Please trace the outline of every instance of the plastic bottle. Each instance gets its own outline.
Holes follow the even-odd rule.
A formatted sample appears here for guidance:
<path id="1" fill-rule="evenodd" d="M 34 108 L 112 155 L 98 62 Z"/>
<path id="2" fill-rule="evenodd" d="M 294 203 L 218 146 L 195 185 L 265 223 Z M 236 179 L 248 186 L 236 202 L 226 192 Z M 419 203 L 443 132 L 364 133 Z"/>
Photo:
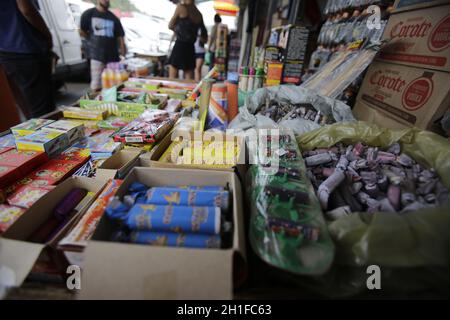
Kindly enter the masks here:
<path id="1" fill-rule="evenodd" d="M 108 68 L 106 68 L 102 73 L 102 87 L 105 89 L 112 87 L 114 79 L 114 75 L 112 70 Z"/>

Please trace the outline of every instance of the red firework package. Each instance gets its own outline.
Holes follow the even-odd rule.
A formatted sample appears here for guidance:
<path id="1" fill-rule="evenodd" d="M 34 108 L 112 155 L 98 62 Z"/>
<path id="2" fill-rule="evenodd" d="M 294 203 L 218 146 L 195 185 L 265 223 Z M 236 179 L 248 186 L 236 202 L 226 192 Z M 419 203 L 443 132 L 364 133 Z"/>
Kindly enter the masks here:
<path id="1" fill-rule="evenodd" d="M 2 204 L 1 206 L 0 204 L 0 234 L 4 232 L 25 212 L 25 209 L 19 207 L 7 205 Z"/>
<path id="2" fill-rule="evenodd" d="M 10 166 L 4 165 L 0 165 L 0 188 L 1 188 L 5 187 L 18 180 L 22 177 L 18 168 Z"/>
<path id="3" fill-rule="evenodd" d="M 15 148 L 13 147 L 0 147 L 0 155 L 13 149 Z"/>
<path id="4" fill-rule="evenodd" d="M 76 161 L 61 160 L 53 159 L 48 162 L 39 168 L 31 174 L 27 176 L 33 180 L 45 180 L 48 182 L 47 185 L 52 185 L 56 184 L 72 173 L 82 165 L 82 162 Z"/>
<path id="5" fill-rule="evenodd" d="M 11 205 L 27 209 L 31 207 L 34 203 L 51 190 L 51 188 L 47 187 L 42 187 L 26 186 L 21 188 L 7 199 L 8 203 Z"/>
<path id="6" fill-rule="evenodd" d="M 137 119 L 133 121 L 117 133 L 114 137 L 114 141 L 126 143 L 152 143 L 159 140 L 171 129 L 178 118 L 179 114 L 171 114 L 165 111 L 159 110 L 147 110 Z"/>
<path id="7" fill-rule="evenodd" d="M 81 148 L 75 147 L 71 147 L 65 151 L 55 158 L 56 160 L 71 161 L 79 162 L 80 164 L 84 164 L 90 157 L 90 150 L 88 149 Z"/>
<path id="8" fill-rule="evenodd" d="M 34 151 L 24 151 L 13 149 L 7 151 L 0 154 L 0 165 L 4 165 L 18 167 L 24 172 L 28 171 L 29 172 L 36 167 L 48 161 L 48 157 L 46 153 L 42 152 Z"/>

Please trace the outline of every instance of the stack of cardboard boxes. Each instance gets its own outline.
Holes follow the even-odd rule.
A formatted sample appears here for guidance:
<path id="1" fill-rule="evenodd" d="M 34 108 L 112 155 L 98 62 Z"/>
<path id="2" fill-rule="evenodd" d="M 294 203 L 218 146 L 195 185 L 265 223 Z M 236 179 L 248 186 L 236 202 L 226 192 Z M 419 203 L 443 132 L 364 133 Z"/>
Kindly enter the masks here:
<path id="1" fill-rule="evenodd" d="M 395 9 L 389 20 L 382 39 L 387 40 L 387 44 L 383 47 L 377 59 L 369 68 L 358 96 L 354 111 L 356 118 L 392 128 L 402 128 L 414 126 L 423 129 L 441 132 L 439 121 L 450 106 L 450 0 L 431 1 L 421 0 L 396 0 Z"/>

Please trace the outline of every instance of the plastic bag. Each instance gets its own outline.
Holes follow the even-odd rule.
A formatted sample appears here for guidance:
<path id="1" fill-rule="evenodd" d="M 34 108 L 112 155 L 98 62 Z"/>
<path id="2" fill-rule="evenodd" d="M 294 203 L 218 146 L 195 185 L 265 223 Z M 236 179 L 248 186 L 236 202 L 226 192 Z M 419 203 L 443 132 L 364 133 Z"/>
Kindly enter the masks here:
<path id="1" fill-rule="evenodd" d="M 332 263 L 334 255 L 334 246 L 329 236 L 321 210 L 313 189 L 306 176 L 306 169 L 293 135 L 285 134 L 280 137 L 279 149 L 274 152 L 280 155 L 278 172 L 274 174 L 262 165 L 252 165 L 248 173 L 248 192 L 251 211 L 250 232 L 249 236 L 252 247 L 259 257 L 271 265 L 298 274 L 319 275 L 327 271 Z"/>
<path id="2" fill-rule="evenodd" d="M 245 107 L 240 108 L 238 116 L 230 123 L 229 128 L 234 129 L 265 128 L 274 128 L 278 125 L 270 118 L 260 115 L 254 115 L 260 106 L 264 104 L 267 99 L 278 101 L 285 101 L 294 104 L 311 104 L 317 110 L 328 117 L 332 117 L 336 122 L 349 121 L 356 121 L 349 106 L 339 101 L 323 96 L 319 95 L 308 89 L 290 85 L 279 86 L 269 87 L 258 89 L 255 94 L 247 98 Z M 296 122 L 294 127 L 287 127 L 292 130 L 297 134 L 300 134 L 310 130 L 316 124 L 312 121 L 304 120 L 304 122 Z"/>
<path id="3" fill-rule="evenodd" d="M 377 265 L 381 267 L 383 292 L 387 287 L 393 292 L 405 294 L 425 290 L 444 290 L 448 295 L 450 288 L 450 217 L 450 202 L 446 206 L 421 210 L 402 215 L 389 213 L 380 213 L 370 214 L 362 212 L 341 218 L 329 224 L 328 228 L 336 246 L 336 254 L 335 265 L 331 271 L 321 279 L 311 280 L 308 285 L 313 289 L 327 295 L 336 296 L 349 296 L 366 290 L 366 281 L 368 276 L 365 272 L 367 265 Z M 404 152 L 426 167 L 435 168 L 445 186 L 450 188 L 450 142 L 433 133 L 415 128 L 400 130 L 391 130 L 363 122 L 354 122 L 326 126 L 297 137 L 301 150 L 330 147 L 338 142 L 351 143 L 362 142 L 371 146 L 387 147 L 395 142 L 400 143 Z"/>

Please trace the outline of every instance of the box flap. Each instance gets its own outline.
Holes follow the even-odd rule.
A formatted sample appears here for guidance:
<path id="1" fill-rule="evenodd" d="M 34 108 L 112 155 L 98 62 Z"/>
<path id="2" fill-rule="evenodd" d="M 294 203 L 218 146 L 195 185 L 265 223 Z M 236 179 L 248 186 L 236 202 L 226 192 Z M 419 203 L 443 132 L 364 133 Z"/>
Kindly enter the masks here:
<path id="1" fill-rule="evenodd" d="M 85 254 L 85 259 L 81 293 L 79 298 L 86 299 L 232 299 L 232 268 L 233 250 L 207 250 L 168 248 L 105 242 L 91 241 L 87 247 Z"/>
<path id="2" fill-rule="evenodd" d="M 44 244 L 38 244 L 2 238 L 0 238 L 0 286 L 20 286 L 28 275 L 45 246 Z"/>

